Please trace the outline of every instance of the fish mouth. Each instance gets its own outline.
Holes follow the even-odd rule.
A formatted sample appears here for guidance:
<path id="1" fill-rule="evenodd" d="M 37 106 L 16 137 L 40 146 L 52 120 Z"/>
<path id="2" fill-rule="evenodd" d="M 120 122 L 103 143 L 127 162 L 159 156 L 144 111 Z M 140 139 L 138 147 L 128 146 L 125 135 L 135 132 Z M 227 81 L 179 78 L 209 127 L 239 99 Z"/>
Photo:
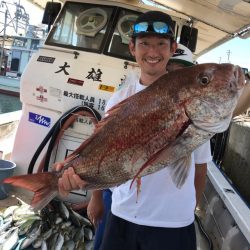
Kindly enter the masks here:
<path id="1" fill-rule="evenodd" d="M 193 126 L 200 130 L 202 130 L 211 133 L 220 133 L 226 131 L 231 121 L 232 117 L 232 112 L 223 113 L 223 117 L 217 106 L 221 106 L 208 101 L 199 99 L 199 100 L 203 105 L 205 104 L 214 115 L 215 118 L 213 119 L 213 115 L 202 117 L 205 119 L 198 119 L 198 117 L 196 117 L 192 118 L 191 116 L 185 108 L 185 113 L 189 120 L 190 120 L 190 124 L 193 124 Z M 217 120 L 216 117 L 217 117 L 219 118 Z"/>
<path id="2" fill-rule="evenodd" d="M 221 133 L 227 130 L 227 128 L 228 128 L 232 118 L 232 116 L 230 116 L 228 117 L 222 121 L 212 122 L 201 121 L 197 120 L 192 122 L 195 127 L 201 130 L 211 133 Z"/>

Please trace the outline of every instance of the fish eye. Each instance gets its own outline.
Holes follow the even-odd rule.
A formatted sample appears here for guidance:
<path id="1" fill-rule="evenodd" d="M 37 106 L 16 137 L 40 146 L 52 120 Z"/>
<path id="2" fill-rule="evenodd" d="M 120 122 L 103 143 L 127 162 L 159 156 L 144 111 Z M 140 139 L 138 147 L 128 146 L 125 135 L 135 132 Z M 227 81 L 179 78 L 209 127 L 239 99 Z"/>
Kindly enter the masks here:
<path id="1" fill-rule="evenodd" d="M 210 77 L 206 75 L 201 75 L 199 78 L 200 84 L 205 85 L 207 85 L 210 81 Z"/>

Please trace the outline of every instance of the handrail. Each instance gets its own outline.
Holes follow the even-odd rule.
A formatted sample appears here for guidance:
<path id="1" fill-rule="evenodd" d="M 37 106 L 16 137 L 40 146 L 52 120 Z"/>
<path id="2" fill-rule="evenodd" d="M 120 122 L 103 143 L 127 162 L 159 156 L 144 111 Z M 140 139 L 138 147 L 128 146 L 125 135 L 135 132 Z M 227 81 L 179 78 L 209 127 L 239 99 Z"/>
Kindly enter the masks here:
<path id="1" fill-rule="evenodd" d="M 21 117 L 22 111 L 23 110 L 19 110 L 17 111 L 6 113 L 0 114 L 0 125 L 6 124 L 14 121 L 19 121 Z"/>
<path id="2" fill-rule="evenodd" d="M 208 177 L 218 194 L 223 201 L 226 207 L 232 216 L 236 223 L 248 242 L 250 243 L 250 211 L 248 206 L 247 205 L 229 182 L 223 175 L 222 173 L 216 166 L 212 161 L 208 165 Z"/>

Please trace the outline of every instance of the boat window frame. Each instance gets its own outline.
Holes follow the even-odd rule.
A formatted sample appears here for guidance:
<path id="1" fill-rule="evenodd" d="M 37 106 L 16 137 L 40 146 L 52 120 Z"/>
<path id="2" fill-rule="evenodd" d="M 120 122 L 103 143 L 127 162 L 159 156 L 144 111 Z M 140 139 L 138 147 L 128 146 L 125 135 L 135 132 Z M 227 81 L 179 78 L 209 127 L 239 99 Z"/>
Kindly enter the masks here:
<path id="1" fill-rule="evenodd" d="M 109 50 L 110 43 L 118 24 L 120 13 L 123 11 L 127 11 L 135 14 L 136 15 L 140 14 L 140 12 L 127 8 L 116 6 L 112 6 L 103 4 L 83 3 L 78 2 L 74 2 L 68 1 L 70 2 L 66 2 L 63 8 L 55 22 L 45 42 L 45 45 L 47 45 L 64 48 L 73 50 L 77 50 L 82 51 L 100 54 L 116 58 L 123 59 L 135 62 L 135 58 L 131 55 L 132 56 L 125 56 L 111 52 Z M 105 26 L 106 27 L 106 31 L 103 38 L 99 48 L 97 49 L 85 48 L 78 46 L 68 45 L 61 43 L 53 42 L 51 41 L 56 31 L 57 27 L 57 22 L 62 20 L 63 16 L 66 12 L 67 8 L 67 6 L 71 4 L 83 4 L 89 6 L 93 5 L 93 8 L 101 7 L 114 8 L 111 12 L 111 14 L 107 23 Z M 127 45 L 129 49 L 129 45 L 127 44 Z"/>
<path id="2" fill-rule="evenodd" d="M 59 15 L 56 19 L 50 32 L 45 42 L 45 45 L 47 45 L 64 48 L 69 49 L 82 51 L 95 53 L 99 54 L 103 53 L 103 50 L 107 40 L 110 30 L 112 26 L 112 21 L 114 18 L 116 11 L 117 7 L 108 5 L 101 4 L 103 5 L 89 3 L 73 2 L 69 2 L 71 1 L 67 2 L 66 2 L 62 10 L 59 14 Z M 99 48 L 97 49 L 85 48 L 78 46 L 68 45 L 60 43 L 53 42 L 49 41 L 53 39 L 52 38 L 56 31 L 56 25 L 58 20 L 61 20 L 62 14 L 63 16 L 67 8 L 68 7 L 66 6 L 71 4 L 83 4 L 91 6 L 92 4 L 93 8 L 100 6 L 101 7 L 106 7 L 112 9 L 110 17 L 106 25 L 105 24 L 106 30 L 106 31 L 103 38 Z"/>
<path id="3" fill-rule="evenodd" d="M 104 46 L 103 54 L 109 56 L 116 58 L 123 59 L 135 62 L 136 61 L 134 57 L 132 55 L 128 57 L 129 56 L 124 56 L 113 53 L 108 51 L 111 40 L 115 30 L 118 24 L 119 17 L 121 12 L 124 10 L 131 12 L 135 14 L 140 14 L 143 12 L 140 12 L 126 8 L 120 7 L 117 8 L 116 16 L 114 18 L 112 25 L 112 29 L 111 29 L 108 37 L 106 41 L 105 48 Z M 128 48 L 129 50 L 129 44 L 127 44 Z"/>

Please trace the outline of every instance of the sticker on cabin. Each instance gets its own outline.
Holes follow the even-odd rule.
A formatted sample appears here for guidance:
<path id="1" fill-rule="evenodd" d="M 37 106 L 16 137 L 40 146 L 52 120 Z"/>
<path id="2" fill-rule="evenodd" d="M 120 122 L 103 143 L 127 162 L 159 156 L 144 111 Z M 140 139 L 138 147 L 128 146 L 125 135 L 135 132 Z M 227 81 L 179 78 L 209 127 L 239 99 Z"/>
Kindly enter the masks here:
<path id="1" fill-rule="evenodd" d="M 39 56 L 37 60 L 38 61 L 40 62 L 53 64 L 55 60 L 55 58 L 54 57 L 40 56 Z"/>
<path id="2" fill-rule="evenodd" d="M 51 123 L 51 118 L 44 116 L 42 116 L 42 115 L 31 112 L 29 112 L 29 121 L 34 123 L 40 125 L 47 127 L 50 127 Z"/>
<path id="3" fill-rule="evenodd" d="M 69 75 L 68 71 L 65 69 L 70 67 L 71 66 L 67 64 L 69 63 L 65 62 L 64 61 L 64 65 L 58 67 L 61 68 L 57 71 L 54 73 L 58 73 L 62 72 L 66 75 Z"/>
<path id="4" fill-rule="evenodd" d="M 98 104 L 97 108 L 98 110 L 105 111 L 105 109 L 107 101 L 104 99 L 100 99 L 98 100 Z"/>
<path id="5" fill-rule="evenodd" d="M 101 75 L 103 74 L 101 70 L 99 68 L 96 70 L 93 68 L 92 67 L 90 71 L 87 72 L 89 73 L 87 77 L 85 78 L 90 79 L 94 80 L 92 81 L 97 81 L 101 82 L 102 81 L 101 79 Z"/>
<path id="6" fill-rule="evenodd" d="M 38 95 L 40 96 L 36 96 L 36 99 L 39 101 L 43 103 L 43 102 L 47 102 L 47 98 L 42 95 Z"/>
<path id="7" fill-rule="evenodd" d="M 83 86 L 84 81 L 76 79 L 70 78 L 69 77 L 67 83 L 76 85 L 81 86 Z"/>
<path id="8" fill-rule="evenodd" d="M 62 96 L 62 90 L 57 88 L 51 87 L 49 87 L 49 95 L 57 98 L 61 98 Z"/>
<path id="9" fill-rule="evenodd" d="M 47 93 L 47 89 L 43 88 L 44 87 L 40 85 L 40 86 L 36 88 L 36 91 L 40 92 L 41 94 L 46 93 Z"/>
<path id="10" fill-rule="evenodd" d="M 68 91 L 64 91 L 63 94 L 66 97 L 75 99 L 83 101 L 81 103 L 81 105 L 88 106 L 92 108 L 94 108 L 95 101 L 95 97 L 86 95 L 83 95 L 81 94 Z"/>
<path id="11" fill-rule="evenodd" d="M 115 91 L 115 87 L 102 84 L 99 84 L 99 85 L 98 89 L 101 90 L 107 91 L 110 92 L 114 92 Z"/>

